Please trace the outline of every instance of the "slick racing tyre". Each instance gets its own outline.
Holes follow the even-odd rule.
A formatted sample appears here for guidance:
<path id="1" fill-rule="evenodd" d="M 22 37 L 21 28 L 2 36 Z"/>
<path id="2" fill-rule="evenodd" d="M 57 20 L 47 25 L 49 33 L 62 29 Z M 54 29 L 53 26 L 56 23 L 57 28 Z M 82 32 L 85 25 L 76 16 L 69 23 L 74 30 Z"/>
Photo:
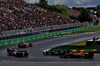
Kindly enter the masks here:
<path id="1" fill-rule="evenodd" d="M 93 52 L 88 52 L 88 58 L 93 58 L 94 54 Z"/>
<path id="2" fill-rule="evenodd" d="M 64 57 L 62 54 L 58 56 L 61 58 L 65 58 Z"/>
<path id="3" fill-rule="evenodd" d="M 18 44 L 18 48 L 21 48 L 20 44 L 19 46 Z"/>
<path id="4" fill-rule="evenodd" d="M 25 56 L 28 57 L 28 53 L 25 53 Z"/>
<path id="5" fill-rule="evenodd" d="M 8 52 L 8 56 L 12 56 L 12 54 Z"/>
<path id="6" fill-rule="evenodd" d="M 43 52 L 43 55 L 49 55 L 49 52 Z"/>
<path id="7" fill-rule="evenodd" d="M 9 48 L 7 48 L 7 52 L 9 52 Z"/>
<path id="8" fill-rule="evenodd" d="M 32 47 L 32 44 L 30 42 L 29 46 Z"/>
<path id="9" fill-rule="evenodd" d="M 68 55 L 64 54 L 62 54 L 61 53 L 60 58 L 68 58 Z"/>

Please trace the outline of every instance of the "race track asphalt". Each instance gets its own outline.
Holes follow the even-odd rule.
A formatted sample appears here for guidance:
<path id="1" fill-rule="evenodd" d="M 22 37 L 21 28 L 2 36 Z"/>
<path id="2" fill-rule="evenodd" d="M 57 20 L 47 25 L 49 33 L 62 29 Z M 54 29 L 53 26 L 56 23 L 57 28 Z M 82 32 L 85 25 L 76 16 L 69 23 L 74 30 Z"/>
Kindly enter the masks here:
<path id="1" fill-rule="evenodd" d="M 60 37 L 54 37 L 42 39 L 31 41 L 30 41 L 33 45 L 33 47 L 25 48 L 19 50 L 27 50 L 29 54 L 29 56 L 27 57 L 21 57 L 7 56 L 7 48 L 14 46 L 18 46 L 15 44 L 16 45 L 12 45 L 1 47 L 0 46 L 0 66 L 1 66 L 1 65 L 6 66 L 7 64 L 11 66 L 12 65 L 19 66 L 18 63 L 23 66 L 24 63 L 24 66 L 27 66 L 28 63 L 30 66 L 33 64 L 37 64 L 33 66 L 41 66 L 39 65 L 45 66 L 43 65 L 49 66 L 53 65 L 55 66 L 59 66 L 63 64 L 63 66 L 67 64 L 69 64 L 69 66 L 74 65 L 74 66 L 78 64 L 81 64 L 81 66 L 83 65 L 84 66 L 86 64 L 88 64 L 88 66 L 99 66 L 100 64 L 99 65 L 100 59 L 100 55 L 95 55 L 94 58 L 90 59 L 78 58 L 72 58 L 62 59 L 57 56 L 44 56 L 43 54 L 43 50 L 50 48 L 52 48 L 58 46 L 67 44 L 75 42 L 84 40 L 88 39 L 92 39 L 94 37 L 100 37 L 100 32 L 96 32 L 98 33 L 83 34 L 79 35 L 66 36 Z M 59 65 L 56 65 L 57 64 Z"/>

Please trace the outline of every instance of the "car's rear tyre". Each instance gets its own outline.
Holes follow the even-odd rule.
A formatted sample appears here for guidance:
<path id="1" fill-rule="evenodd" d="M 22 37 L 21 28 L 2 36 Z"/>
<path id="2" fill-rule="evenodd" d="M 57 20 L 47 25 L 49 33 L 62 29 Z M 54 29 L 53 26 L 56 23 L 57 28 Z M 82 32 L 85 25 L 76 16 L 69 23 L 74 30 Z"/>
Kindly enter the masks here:
<path id="1" fill-rule="evenodd" d="M 9 52 L 9 48 L 7 48 L 7 52 Z"/>
<path id="2" fill-rule="evenodd" d="M 25 53 L 25 56 L 28 57 L 28 53 Z"/>
<path id="3" fill-rule="evenodd" d="M 64 56 L 63 54 L 64 58 L 68 58 L 68 55 L 64 54 Z"/>
<path id="4" fill-rule="evenodd" d="M 88 56 L 89 58 L 93 58 L 94 54 L 93 52 L 88 52 Z"/>
<path id="5" fill-rule="evenodd" d="M 49 52 L 43 52 L 43 55 L 49 55 Z"/>
<path id="6" fill-rule="evenodd" d="M 8 52 L 8 56 L 11 56 L 12 54 Z"/>
<path id="7" fill-rule="evenodd" d="M 22 48 L 19 46 L 18 44 L 18 48 Z"/>
<path id="8" fill-rule="evenodd" d="M 21 47 L 18 43 L 18 48 L 22 48 Z"/>
<path id="9" fill-rule="evenodd" d="M 59 54 L 60 58 L 68 58 L 68 55 L 64 54 L 60 54 L 60 56 Z"/>
<path id="10" fill-rule="evenodd" d="M 32 47 L 32 44 L 30 42 L 29 46 Z"/>
<path id="11" fill-rule="evenodd" d="M 58 56 L 61 58 L 65 58 L 64 57 L 62 54 Z"/>

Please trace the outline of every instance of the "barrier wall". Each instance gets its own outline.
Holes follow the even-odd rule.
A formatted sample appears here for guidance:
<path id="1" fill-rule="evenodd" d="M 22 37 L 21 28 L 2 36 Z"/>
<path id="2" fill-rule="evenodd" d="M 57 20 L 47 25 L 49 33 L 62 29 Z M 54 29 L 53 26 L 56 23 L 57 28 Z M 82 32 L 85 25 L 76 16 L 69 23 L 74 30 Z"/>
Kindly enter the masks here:
<path id="1" fill-rule="evenodd" d="M 17 43 L 22 42 L 35 40 L 49 37 L 54 36 L 65 34 L 69 34 L 75 32 L 82 31 L 95 28 L 100 27 L 100 25 L 96 26 L 85 27 L 74 29 L 67 30 L 55 32 L 43 34 L 30 36 L 26 37 L 19 38 L 6 40 L 0 41 L 0 46 L 8 45 Z"/>

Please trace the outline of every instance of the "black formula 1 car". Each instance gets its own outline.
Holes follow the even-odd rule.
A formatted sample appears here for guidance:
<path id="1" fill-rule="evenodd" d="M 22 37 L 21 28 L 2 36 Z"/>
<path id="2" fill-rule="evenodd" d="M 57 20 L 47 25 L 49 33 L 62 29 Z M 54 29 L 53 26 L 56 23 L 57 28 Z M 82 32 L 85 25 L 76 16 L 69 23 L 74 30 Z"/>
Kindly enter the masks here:
<path id="1" fill-rule="evenodd" d="M 67 57 L 72 58 L 83 58 L 81 57 L 86 58 L 93 58 L 94 54 L 93 52 L 84 52 L 80 51 L 78 52 L 70 52 L 68 53 L 64 52 L 66 53 L 62 53 L 58 56 L 60 56 L 60 58 L 69 58 Z"/>
<path id="2" fill-rule="evenodd" d="M 26 50 L 22 51 L 21 52 L 18 48 L 14 47 L 10 47 L 12 48 L 7 48 L 7 49 L 8 56 L 12 56 L 21 57 L 27 57 L 28 55 L 28 54 Z"/>
<path id="3" fill-rule="evenodd" d="M 32 44 L 30 43 L 22 42 L 24 43 L 19 43 L 18 46 L 18 48 L 23 48 L 32 47 Z"/>
<path id="4" fill-rule="evenodd" d="M 49 50 L 51 49 L 47 49 L 43 51 L 43 55 L 58 55 L 62 53 L 63 51 L 61 49 L 57 49 L 50 51 Z"/>

